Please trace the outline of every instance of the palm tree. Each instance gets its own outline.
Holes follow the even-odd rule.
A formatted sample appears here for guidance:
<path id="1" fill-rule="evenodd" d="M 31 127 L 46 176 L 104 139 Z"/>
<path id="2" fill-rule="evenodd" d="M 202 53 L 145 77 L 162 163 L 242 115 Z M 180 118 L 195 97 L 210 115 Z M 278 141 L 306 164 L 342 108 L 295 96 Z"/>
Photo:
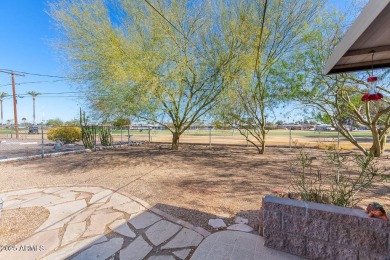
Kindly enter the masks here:
<path id="1" fill-rule="evenodd" d="M 0 92 L 0 100 L 1 116 L 1 125 L 3 125 L 3 98 L 7 96 L 8 96 L 8 94 L 4 92 Z"/>
<path id="2" fill-rule="evenodd" d="M 40 95 L 40 93 L 34 91 L 30 91 L 26 93 L 30 95 L 33 97 L 33 125 L 35 125 L 35 100 L 36 96 Z"/>
<path id="3" fill-rule="evenodd" d="M 24 117 L 23 116 L 22 120 L 24 124 L 25 127 L 26 125 L 26 120 L 28 120 Z"/>

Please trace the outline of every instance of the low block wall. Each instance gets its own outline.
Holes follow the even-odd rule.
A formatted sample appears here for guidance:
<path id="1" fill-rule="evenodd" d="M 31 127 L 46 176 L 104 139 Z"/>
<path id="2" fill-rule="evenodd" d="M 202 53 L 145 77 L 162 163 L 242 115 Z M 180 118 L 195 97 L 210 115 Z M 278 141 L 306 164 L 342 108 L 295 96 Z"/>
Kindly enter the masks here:
<path id="1" fill-rule="evenodd" d="M 287 199 L 270 196 L 266 196 L 263 200 L 261 215 L 261 222 L 260 227 L 265 240 L 265 246 L 307 258 L 312 259 L 382 259 L 390 260 L 390 223 L 382 220 L 368 217 L 363 210 L 347 208 L 330 205 Z"/>

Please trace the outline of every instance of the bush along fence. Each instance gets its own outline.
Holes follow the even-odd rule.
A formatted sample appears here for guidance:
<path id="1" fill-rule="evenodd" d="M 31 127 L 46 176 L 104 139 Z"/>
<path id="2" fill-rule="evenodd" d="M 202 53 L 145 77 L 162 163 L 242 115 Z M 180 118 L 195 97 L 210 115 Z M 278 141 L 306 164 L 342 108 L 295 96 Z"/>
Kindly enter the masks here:
<path id="1" fill-rule="evenodd" d="M 281 198 L 270 196 L 266 196 L 263 201 L 260 217 L 260 233 L 264 236 L 265 242 L 265 246 L 307 258 L 312 259 L 390 259 L 390 222 L 375 218 L 371 218 L 362 210 L 317 203 Z"/>

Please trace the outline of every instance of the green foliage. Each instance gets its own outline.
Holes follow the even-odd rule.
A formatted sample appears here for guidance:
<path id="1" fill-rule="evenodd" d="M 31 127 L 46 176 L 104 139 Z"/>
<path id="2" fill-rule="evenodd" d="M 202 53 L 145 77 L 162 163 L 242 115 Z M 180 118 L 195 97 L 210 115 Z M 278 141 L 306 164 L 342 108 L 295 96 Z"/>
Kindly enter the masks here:
<path id="1" fill-rule="evenodd" d="M 63 34 L 62 42 L 58 45 L 61 52 L 66 54 L 76 78 L 90 88 L 87 97 L 92 108 L 99 112 L 101 118 L 107 119 L 112 115 L 125 117 L 130 115 L 166 126 L 173 135 L 172 148 L 177 149 L 181 134 L 210 110 L 232 74 L 230 60 L 239 58 L 233 51 L 239 40 L 229 31 L 222 27 L 220 2 L 203 1 L 195 3 L 189 0 L 153 1 L 155 6 L 177 29 L 173 28 L 154 10 L 143 1 L 110 1 L 106 0 L 96 1 L 76 1 L 60 0 L 50 5 L 50 14 Z M 114 7 L 116 13 L 123 14 L 112 19 L 115 14 L 109 12 Z M 166 125 L 170 121 L 173 127 Z M 223 23 L 229 22 L 226 18 Z"/>
<path id="2" fill-rule="evenodd" d="M 121 127 L 126 125 L 130 125 L 131 121 L 130 123 L 130 119 L 120 118 L 118 119 L 112 124 L 116 127 Z"/>
<path id="3" fill-rule="evenodd" d="M 367 156 L 371 153 L 376 157 L 380 157 L 383 153 L 385 149 L 386 139 L 390 129 L 390 103 L 386 100 L 390 95 L 389 73 L 376 72 L 378 76 L 382 74 L 381 81 L 378 82 L 378 90 L 385 96 L 384 100 L 378 101 L 362 102 L 361 98 L 363 94 L 368 92 L 368 87 L 366 79 L 369 74 L 368 72 L 346 73 L 327 76 L 323 74 L 324 66 L 332 52 L 344 35 L 344 29 L 347 23 L 345 16 L 335 13 L 331 13 L 324 11 L 322 16 L 316 20 L 316 27 L 307 34 L 305 38 L 307 47 L 302 49 L 296 54 L 298 58 L 292 71 L 293 73 L 302 75 L 300 83 L 302 87 L 301 91 L 296 101 L 307 107 L 313 108 L 312 112 L 313 117 L 324 123 L 330 124 L 338 130 L 343 137 L 344 137 Z M 358 125 L 365 126 L 371 130 L 372 136 L 372 145 L 369 149 L 361 145 L 360 141 L 351 134 L 351 125 Z"/>
<path id="4" fill-rule="evenodd" d="M 224 130 L 228 130 L 232 127 L 230 125 L 219 120 L 214 120 L 213 122 L 213 126 L 217 129 Z"/>
<path id="5" fill-rule="evenodd" d="M 58 141 L 58 140 L 66 144 L 80 141 L 82 136 L 81 135 L 81 129 L 78 127 L 55 127 L 57 128 L 52 128 L 48 130 L 47 135 L 48 139 L 52 141 Z"/>
<path id="6" fill-rule="evenodd" d="M 61 119 L 57 118 L 55 119 L 50 119 L 46 121 L 46 125 L 53 126 L 59 126 L 64 125 L 64 123 Z"/>
<path id="7" fill-rule="evenodd" d="M 73 120 L 64 122 L 64 125 L 69 126 L 80 126 L 79 121 L 80 120 L 74 119 Z"/>
<path id="8" fill-rule="evenodd" d="M 111 127 L 109 126 L 101 126 L 99 129 L 99 135 L 100 141 L 102 146 L 112 146 L 113 142 L 113 139 L 111 133 Z"/>
<path id="9" fill-rule="evenodd" d="M 268 132 L 266 124 L 275 120 L 275 110 L 293 98 L 301 87 L 299 83 L 304 75 L 291 73 L 291 69 L 299 58 L 294 55 L 304 45 L 303 37 L 310 28 L 309 24 L 313 21 L 321 5 L 321 1 L 278 1 L 268 1 L 267 7 L 264 1 L 239 1 L 231 3 L 225 12 L 233 15 L 224 17 L 229 21 L 228 28 L 239 42 L 238 46 L 234 50 L 240 58 L 232 60 L 232 66 L 235 70 L 235 76 L 225 90 L 219 104 L 215 109 L 215 115 L 219 120 L 236 127 L 249 142 L 256 147 L 259 153 L 263 154 L 265 150 L 266 136 Z M 266 12 L 264 17 L 265 7 Z"/>
<path id="10" fill-rule="evenodd" d="M 382 171 L 376 166 L 372 155 L 367 156 L 363 155 L 355 155 L 352 159 L 342 154 L 338 151 L 332 150 L 328 152 L 325 160 L 319 165 L 314 165 L 308 153 L 301 150 L 296 162 L 292 165 L 291 169 L 294 175 L 291 181 L 291 189 L 303 200 L 321 203 L 327 203 L 339 206 L 353 207 L 362 199 L 356 195 L 360 192 L 371 187 L 375 181 L 380 181 L 382 176 Z"/>

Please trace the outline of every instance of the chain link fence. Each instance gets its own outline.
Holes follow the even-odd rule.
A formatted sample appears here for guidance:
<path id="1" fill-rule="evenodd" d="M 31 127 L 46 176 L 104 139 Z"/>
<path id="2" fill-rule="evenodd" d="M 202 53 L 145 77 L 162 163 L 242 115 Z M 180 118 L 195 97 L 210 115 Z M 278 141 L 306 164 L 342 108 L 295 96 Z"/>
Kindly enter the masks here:
<path id="1" fill-rule="evenodd" d="M 85 145 L 82 138 L 76 141 L 66 141 L 59 138 L 52 138 L 50 132 L 54 127 L 38 125 L 39 126 L 20 127 L 18 139 L 14 128 L 0 127 L 0 160 L 5 159 L 30 156 L 34 155 L 41 156 L 59 152 L 84 151 L 86 146 L 92 150 L 99 150 L 105 146 L 128 145 L 138 145 L 149 142 L 170 143 L 172 139 L 172 135 L 170 131 L 150 127 L 128 126 L 119 127 L 107 126 L 83 126 L 83 133 L 89 133 L 89 144 Z M 269 146 L 277 146 L 293 148 L 307 146 L 325 149 L 333 148 L 350 149 L 354 148 L 346 139 L 340 136 L 334 131 L 324 131 L 278 130 L 270 130 L 266 138 L 266 144 Z M 251 146 L 250 142 L 236 130 L 220 130 L 212 128 L 206 128 L 204 129 L 193 129 L 185 131 L 180 138 L 180 143 L 200 144 L 209 145 L 236 145 Z M 352 133 L 358 141 L 362 143 L 367 147 L 371 147 L 372 139 L 370 131 L 356 131 Z M 72 127 L 61 126 L 61 128 L 67 129 Z M 251 136 L 249 140 L 256 141 Z M 80 132 L 82 128 L 76 127 Z"/>

